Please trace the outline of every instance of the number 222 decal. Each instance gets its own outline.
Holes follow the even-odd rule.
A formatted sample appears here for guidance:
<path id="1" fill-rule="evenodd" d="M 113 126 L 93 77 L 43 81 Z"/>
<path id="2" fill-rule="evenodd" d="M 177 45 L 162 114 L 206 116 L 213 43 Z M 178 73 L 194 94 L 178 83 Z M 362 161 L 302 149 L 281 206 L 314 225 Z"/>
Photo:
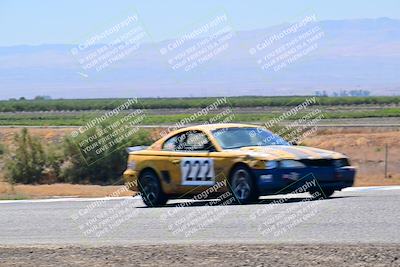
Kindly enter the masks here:
<path id="1" fill-rule="evenodd" d="M 181 165 L 182 185 L 215 185 L 214 163 L 213 159 L 207 158 L 183 158 L 181 161 Z"/>

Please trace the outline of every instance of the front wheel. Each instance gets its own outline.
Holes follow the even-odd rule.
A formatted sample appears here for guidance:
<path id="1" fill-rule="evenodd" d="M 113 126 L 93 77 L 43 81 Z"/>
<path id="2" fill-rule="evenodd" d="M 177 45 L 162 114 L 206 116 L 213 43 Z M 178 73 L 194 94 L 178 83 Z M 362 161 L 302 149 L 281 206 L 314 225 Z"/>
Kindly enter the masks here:
<path id="1" fill-rule="evenodd" d="M 149 170 L 142 173 L 139 178 L 139 190 L 144 203 L 149 207 L 155 207 L 165 205 L 168 200 L 167 196 L 165 194 L 162 189 L 159 179 L 155 172 Z"/>
<path id="2" fill-rule="evenodd" d="M 230 189 L 231 193 L 235 196 L 236 201 L 240 204 L 245 204 L 250 203 L 257 200 L 259 196 L 258 191 L 254 182 L 253 175 L 247 167 L 243 166 L 237 166 L 232 172 L 230 179 Z"/>

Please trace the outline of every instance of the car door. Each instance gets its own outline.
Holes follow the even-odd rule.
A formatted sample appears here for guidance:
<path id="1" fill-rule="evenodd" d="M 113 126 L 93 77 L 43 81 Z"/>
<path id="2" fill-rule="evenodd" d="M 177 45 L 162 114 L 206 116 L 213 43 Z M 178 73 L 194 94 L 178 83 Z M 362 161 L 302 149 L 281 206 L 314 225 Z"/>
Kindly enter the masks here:
<path id="1" fill-rule="evenodd" d="M 209 187 L 215 185 L 216 181 L 215 162 L 214 158 L 210 157 L 210 151 L 214 151 L 209 139 L 204 132 L 197 130 L 182 132 L 174 138 L 176 139 L 169 143 L 175 142 L 172 146 L 175 149 L 169 153 L 169 159 L 167 163 L 167 168 L 169 172 L 172 182 L 176 185 L 177 193 L 183 195 L 190 193 L 191 194 L 195 194 L 203 191 Z M 164 143 L 168 146 L 168 140 Z"/>

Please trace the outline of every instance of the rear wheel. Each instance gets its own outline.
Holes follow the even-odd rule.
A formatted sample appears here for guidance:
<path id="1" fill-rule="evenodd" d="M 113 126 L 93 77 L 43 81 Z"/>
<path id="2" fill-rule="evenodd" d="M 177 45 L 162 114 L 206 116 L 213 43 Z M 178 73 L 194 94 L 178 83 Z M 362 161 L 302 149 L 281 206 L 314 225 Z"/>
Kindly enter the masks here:
<path id="1" fill-rule="evenodd" d="M 144 203 L 149 207 L 155 207 L 165 205 L 168 200 L 167 196 L 165 194 L 162 189 L 159 179 L 155 172 L 150 170 L 147 170 L 142 173 L 139 178 L 139 190 Z"/>
<path id="2" fill-rule="evenodd" d="M 335 190 L 331 189 L 323 188 L 315 188 L 310 190 L 310 194 L 313 195 L 314 198 L 328 198 L 332 196 L 334 194 Z"/>
<path id="3" fill-rule="evenodd" d="M 230 192 L 234 195 L 236 200 L 239 204 L 243 204 L 250 203 L 258 199 L 259 195 L 258 196 L 258 191 L 254 182 L 253 175 L 247 167 L 243 166 L 237 166 L 232 172 L 230 179 Z"/>

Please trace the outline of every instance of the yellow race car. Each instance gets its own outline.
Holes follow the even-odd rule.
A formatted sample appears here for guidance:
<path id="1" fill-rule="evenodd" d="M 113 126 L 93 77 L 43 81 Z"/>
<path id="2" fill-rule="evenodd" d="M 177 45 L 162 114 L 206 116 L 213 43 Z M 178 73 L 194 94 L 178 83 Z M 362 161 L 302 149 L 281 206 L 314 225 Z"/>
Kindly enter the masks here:
<path id="1" fill-rule="evenodd" d="M 184 128 L 171 132 L 148 147 L 134 147 L 128 148 L 129 156 L 126 170 L 124 174 L 124 179 L 130 190 L 139 191 L 145 204 L 149 206 L 160 206 L 166 204 L 168 199 L 179 198 L 190 198 L 205 191 L 212 192 L 206 197 L 213 197 L 230 191 L 238 203 L 251 203 L 263 195 L 297 192 L 300 187 L 313 194 L 319 192 L 325 197 L 331 196 L 334 192 L 353 185 L 355 174 L 355 168 L 350 166 L 348 158 L 341 153 L 309 147 L 291 145 L 280 137 L 260 126 L 241 124 L 210 124 Z M 305 182 L 309 187 L 304 187 Z M 216 190 L 207 190 L 211 188 Z"/>

